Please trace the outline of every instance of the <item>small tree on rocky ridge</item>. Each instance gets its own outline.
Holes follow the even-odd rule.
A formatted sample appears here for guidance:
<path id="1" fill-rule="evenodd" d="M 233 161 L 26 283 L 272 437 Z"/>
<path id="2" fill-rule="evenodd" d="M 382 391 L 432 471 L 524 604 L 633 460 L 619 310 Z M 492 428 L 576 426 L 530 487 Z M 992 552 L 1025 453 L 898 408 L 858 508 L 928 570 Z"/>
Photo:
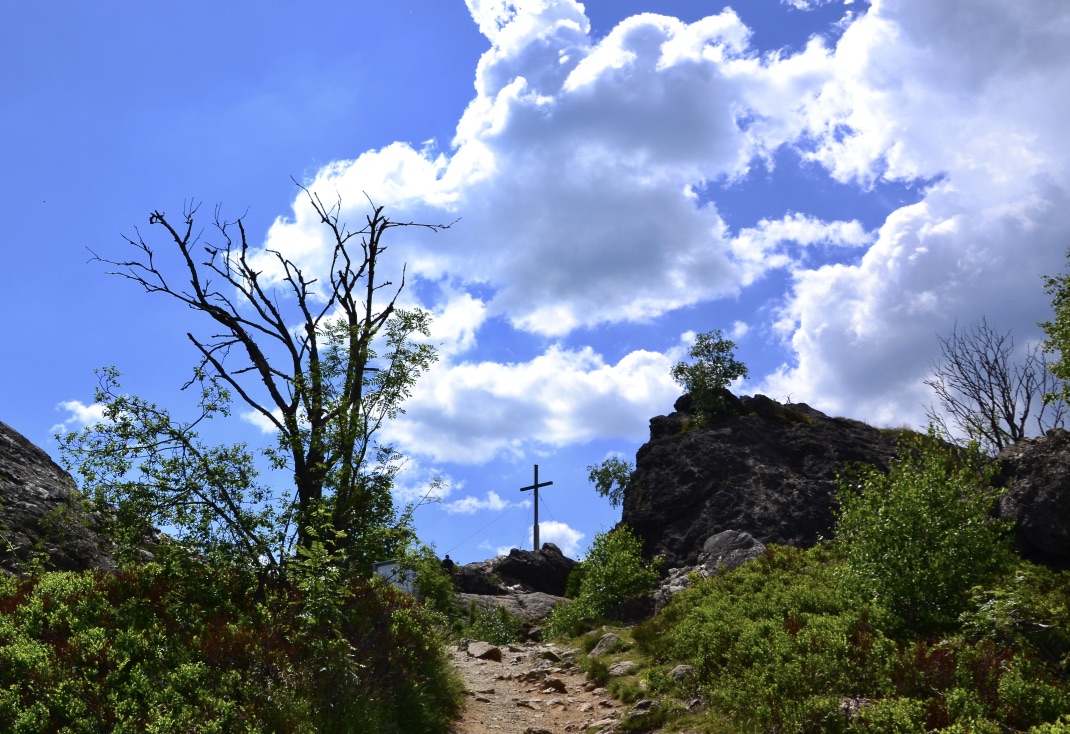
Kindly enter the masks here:
<path id="1" fill-rule="evenodd" d="M 725 338 L 721 329 L 697 334 L 695 343 L 688 350 L 693 363 L 679 362 L 672 368 L 671 375 L 691 396 L 697 413 L 706 421 L 727 409 L 721 393 L 734 380 L 747 377 L 749 373 L 745 364 L 735 358 L 734 351 L 737 344 Z"/>

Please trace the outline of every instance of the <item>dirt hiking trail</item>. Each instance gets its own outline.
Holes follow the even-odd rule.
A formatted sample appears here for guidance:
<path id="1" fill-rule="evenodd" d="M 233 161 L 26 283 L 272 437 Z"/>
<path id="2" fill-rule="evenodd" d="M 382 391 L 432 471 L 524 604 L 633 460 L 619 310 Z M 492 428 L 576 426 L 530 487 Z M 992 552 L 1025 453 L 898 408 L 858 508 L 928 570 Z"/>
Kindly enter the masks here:
<path id="1" fill-rule="evenodd" d="M 450 655 L 467 688 L 463 714 L 452 730 L 453 734 L 554 734 L 595 731 L 606 734 L 617 731 L 617 724 L 626 706 L 608 697 L 603 689 L 590 682 L 574 662 L 579 651 L 561 649 L 552 644 L 494 646 L 484 642 L 462 641 L 460 645 L 451 646 Z"/>

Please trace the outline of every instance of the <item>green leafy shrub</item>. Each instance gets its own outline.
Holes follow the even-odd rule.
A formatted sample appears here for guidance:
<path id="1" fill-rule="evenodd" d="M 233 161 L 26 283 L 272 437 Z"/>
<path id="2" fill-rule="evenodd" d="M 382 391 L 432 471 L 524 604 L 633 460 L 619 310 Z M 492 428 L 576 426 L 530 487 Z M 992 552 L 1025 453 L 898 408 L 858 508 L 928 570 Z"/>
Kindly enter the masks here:
<path id="1" fill-rule="evenodd" d="M 1070 713 L 1070 665 L 1064 619 L 1070 611 L 1070 575 L 1022 563 L 1015 573 L 992 579 L 989 587 L 969 595 L 960 627 L 938 637 L 904 627 L 902 619 L 842 585 L 840 579 L 849 560 L 837 554 L 841 546 L 822 546 L 806 551 L 772 545 L 764 556 L 720 577 L 705 579 L 677 595 L 666 609 L 632 631 L 639 652 L 658 666 L 646 676 L 651 692 L 683 698 L 701 695 L 709 705 L 701 720 L 715 731 L 878 732 L 957 731 L 1040 731 Z M 678 683 L 662 672 L 681 662 L 695 666 L 695 674 Z M 855 702 L 855 713 L 845 713 L 845 702 Z"/>
<path id="2" fill-rule="evenodd" d="M 609 663 L 604 657 L 583 658 L 582 665 L 589 680 L 601 686 L 605 686 L 610 681 L 609 668 Z"/>
<path id="3" fill-rule="evenodd" d="M 753 730 L 820 731 L 838 715 L 839 700 L 832 693 L 871 698 L 890 692 L 895 646 L 876 627 L 868 608 L 843 597 L 832 570 L 833 562 L 827 551 L 810 553 L 772 545 L 766 555 L 724 576 L 708 578 L 678 595 L 663 613 L 638 627 L 633 635 L 642 652 L 660 662 L 682 662 L 694 665 L 696 680 L 713 711 Z"/>
<path id="4" fill-rule="evenodd" d="M 602 618 L 612 606 L 624 600 L 651 591 L 660 577 L 656 569 L 658 559 L 648 563 L 643 559 L 641 542 L 628 526 L 620 526 L 613 530 L 596 536 L 583 562 L 584 569 L 575 601 L 556 606 L 547 623 L 547 631 L 552 636 L 575 635 L 583 631 L 587 620 Z"/>
<path id="5" fill-rule="evenodd" d="M 492 610 L 479 609 L 473 601 L 469 608 L 466 623 L 456 631 L 461 636 L 476 639 L 499 645 L 503 645 L 518 642 L 522 628 L 521 622 L 504 608 L 500 606 Z"/>
<path id="6" fill-rule="evenodd" d="M 455 616 L 456 611 L 455 592 L 453 581 L 432 548 L 422 547 L 404 557 L 402 566 L 414 572 L 417 597 L 426 606 L 447 617 Z"/>
<path id="7" fill-rule="evenodd" d="M 579 596 L 582 585 L 583 579 L 586 573 L 586 567 L 582 561 L 575 565 L 569 574 L 566 583 L 565 598 L 574 599 Z"/>
<path id="8" fill-rule="evenodd" d="M 954 623 L 964 609 L 971 588 L 991 581 L 1006 568 L 1012 557 L 1006 534 L 1006 525 L 990 517 L 998 494 L 990 488 L 991 465 L 979 452 L 948 446 L 932 430 L 927 436 L 904 439 L 900 445 L 900 455 L 887 475 L 872 467 L 841 481 L 840 504 L 835 533 L 847 559 L 842 579 L 863 597 L 897 615 L 910 628 L 934 631 Z"/>
<path id="9" fill-rule="evenodd" d="M 927 718 L 927 708 L 924 702 L 907 698 L 888 698 L 870 702 L 860 708 L 857 719 L 848 726 L 847 732 L 879 732 L 883 734 L 911 734 L 924 731 Z"/>
<path id="10" fill-rule="evenodd" d="M 987 588 L 977 587 L 971 590 L 969 607 L 960 617 L 963 633 L 974 639 L 987 638 L 1004 645 L 1011 645 L 1029 652 L 1031 656 L 1051 665 L 1060 666 L 1065 673 L 1070 665 L 1070 577 L 1065 573 L 1027 563 L 1020 564 L 998 585 Z"/>
<path id="11" fill-rule="evenodd" d="M 310 598 L 317 590 L 306 582 L 259 585 L 251 575 L 188 563 L 184 566 L 153 564 L 117 573 L 55 573 L 0 580 L 0 731 L 36 732 L 187 731 L 210 732 L 375 732 L 445 731 L 459 701 L 459 688 L 428 615 L 411 598 L 384 585 L 344 582 L 337 608 Z"/>

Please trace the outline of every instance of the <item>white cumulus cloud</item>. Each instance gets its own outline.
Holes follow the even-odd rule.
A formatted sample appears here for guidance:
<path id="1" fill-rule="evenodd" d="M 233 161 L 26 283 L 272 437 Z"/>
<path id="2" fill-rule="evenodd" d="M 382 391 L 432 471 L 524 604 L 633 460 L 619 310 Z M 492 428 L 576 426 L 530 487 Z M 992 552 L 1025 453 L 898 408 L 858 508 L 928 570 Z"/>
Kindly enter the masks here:
<path id="1" fill-rule="evenodd" d="M 556 521 L 539 522 L 540 544 L 552 543 L 558 546 L 564 555 L 575 558 L 580 548 L 580 544 L 585 537 L 585 534 L 574 529 L 565 523 Z M 533 542 L 533 531 L 529 538 Z"/>
<path id="2" fill-rule="evenodd" d="M 630 353 L 612 366 L 590 348 L 571 350 L 555 345 L 528 362 L 504 364 L 493 362 L 442 364 L 431 370 L 415 387 L 406 413 L 384 428 L 384 435 L 407 453 L 420 453 L 440 462 L 481 463 L 501 454 L 517 454 L 537 445 L 558 447 L 608 436 L 639 438 L 646 434 L 648 418 L 670 406 L 681 391 L 668 375 L 673 362 L 669 355 L 641 351 Z"/>
<path id="3" fill-rule="evenodd" d="M 510 502 L 503 499 L 494 491 L 488 491 L 483 499 L 473 496 L 468 496 L 443 505 L 443 509 L 450 514 L 461 514 L 470 515 L 480 511 L 487 510 L 500 512 L 513 507 L 529 507 L 532 503 L 527 500 L 516 502 Z"/>
<path id="4" fill-rule="evenodd" d="M 99 423 L 106 422 L 105 407 L 102 403 L 93 403 L 88 405 L 78 400 L 62 401 L 57 406 L 57 410 L 67 411 L 68 417 L 62 421 L 52 426 L 50 432 L 54 434 L 59 434 L 81 429 Z"/>
<path id="5" fill-rule="evenodd" d="M 805 395 L 821 408 L 888 423 L 921 422 L 932 396 L 922 382 L 938 349 L 937 336 L 985 316 L 1002 330 L 1013 330 L 1020 343 L 1037 337 L 1036 324 L 1050 313 L 1039 276 L 1062 271 L 1070 229 L 1067 189 L 1070 182 L 1070 150 L 1065 143 L 1065 121 L 1070 113 L 1070 6 L 1059 2 L 1021 3 L 999 0 L 972 3 L 901 0 L 878 2 L 846 31 L 834 53 L 835 76 L 808 105 L 810 131 L 816 142 L 811 156 L 837 177 L 866 184 L 880 178 L 935 179 L 921 202 L 893 212 L 860 263 L 797 270 L 781 326 L 798 360 L 768 379 L 770 392 Z"/>
<path id="6" fill-rule="evenodd" d="M 688 24 L 671 17 L 646 14 L 629 18 L 595 43 L 578 2 L 472 2 L 469 6 L 491 44 L 476 70 L 476 94 L 460 121 L 449 153 L 397 143 L 323 168 L 309 187 L 333 201 L 337 191 L 348 219 L 358 222 L 365 192 L 402 219 L 436 222 L 463 217 L 454 229 L 443 233 L 394 231 L 396 263 L 409 262 L 410 272 L 459 289 L 478 284 L 486 290 L 484 317 L 502 317 L 517 329 L 555 337 L 600 324 L 650 320 L 675 309 L 731 294 L 787 261 L 778 247 L 767 246 L 774 233 L 755 241 L 730 238 L 716 206 L 695 196 L 695 186 L 746 174 L 755 155 L 763 155 L 803 129 L 803 119 L 794 112 L 832 66 L 819 44 L 791 60 L 757 59 L 748 47 L 749 30 L 731 10 Z M 315 216 L 299 196 L 292 216 L 274 223 L 267 244 L 314 271 L 326 267 L 327 250 Z M 851 228 L 852 224 L 821 223 L 826 230 Z"/>
<path id="7" fill-rule="evenodd" d="M 327 199 L 341 196 L 343 216 L 359 224 L 367 194 L 399 220 L 458 223 L 446 232 L 394 229 L 380 272 L 397 272 L 405 262 L 421 303 L 439 314 L 435 337 L 445 358 L 417 385 L 406 415 L 388 430 L 401 449 L 439 461 L 482 462 L 496 456 L 614 436 L 642 439 L 648 417 L 663 411 L 679 391 L 667 376 L 674 357 L 640 349 L 608 364 L 594 345 L 599 326 L 649 323 L 684 308 L 705 309 L 772 282 L 771 272 L 787 273 L 773 325 L 761 313 L 728 331 L 737 335 L 776 331 L 789 353 L 782 367 L 754 379 L 769 394 L 790 395 L 830 411 L 883 422 L 920 421 L 930 400 L 923 382 L 940 333 L 984 315 L 1028 341 L 1048 312 L 1038 276 L 1059 271 L 1070 234 L 1070 151 L 1063 132 L 1070 113 L 1070 6 L 1063 0 L 877 0 L 843 20 L 844 32 L 835 44 L 814 36 L 799 53 L 758 54 L 750 45 L 750 30 L 731 8 L 693 23 L 650 13 L 628 18 L 600 39 L 593 39 L 581 4 L 572 0 L 468 0 L 469 8 L 489 44 L 474 73 L 474 93 L 447 148 L 398 142 L 324 167 L 308 185 Z M 732 232 L 717 202 L 719 184 L 746 180 L 753 168 L 777 176 L 773 161 L 785 145 L 861 194 L 888 180 L 923 186 L 922 201 L 899 205 L 875 231 L 854 220 L 826 220 L 807 212 L 785 211 Z M 266 243 L 316 273 L 329 256 L 317 218 L 299 197 L 290 217 L 276 221 Z M 490 326 L 547 340 L 536 355 L 513 360 L 472 356 Z M 796 8 L 816 7 L 821 0 L 792 0 Z"/>

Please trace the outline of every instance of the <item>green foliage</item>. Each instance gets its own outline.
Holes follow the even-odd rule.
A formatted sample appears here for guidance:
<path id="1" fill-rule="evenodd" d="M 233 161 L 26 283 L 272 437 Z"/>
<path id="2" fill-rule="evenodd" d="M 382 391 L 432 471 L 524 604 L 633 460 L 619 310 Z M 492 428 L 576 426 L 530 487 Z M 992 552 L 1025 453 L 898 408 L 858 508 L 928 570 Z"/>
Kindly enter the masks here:
<path id="1" fill-rule="evenodd" d="M 678 595 L 660 616 L 639 626 L 633 635 L 642 652 L 661 662 L 678 661 L 693 665 L 704 695 L 709 697 L 711 708 L 737 722 L 750 722 L 749 730 L 818 731 L 837 714 L 838 702 L 829 698 L 831 692 L 857 696 L 872 696 L 889 691 L 895 645 L 875 628 L 872 613 L 863 605 L 855 605 L 838 590 L 829 556 L 772 546 L 766 555 L 730 573 L 705 580 Z"/>
<path id="2" fill-rule="evenodd" d="M 726 408 L 721 393 L 735 379 L 748 377 L 748 368 L 734 357 L 735 343 L 725 338 L 719 329 L 697 335 L 695 343 L 689 350 L 689 356 L 695 361 L 690 364 L 683 362 L 678 363 L 671 369 L 671 375 L 692 397 L 696 411 L 700 416 L 708 420 L 724 412 Z"/>
<path id="3" fill-rule="evenodd" d="M 683 708 L 680 704 L 670 704 L 665 701 L 655 701 L 650 707 L 644 710 L 630 712 L 621 719 L 619 730 L 625 732 L 648 732 L 657 731 Z"/>
<path id="4" fill-rule="evenodd" d="M 160 406 L 122 392 L 116 368 L 98 370 L 99 383 L 94 400 L 103 406 L 104 421 L 61 438 L 60 449 L 65 466 L 75 471 L 85 492 L 98 504 L 116 508 L 108 529 L 120 552 L 136 557 L 144 540 L 157 527 L 168 527 L 175 539 L 203 556 L 233 561 L 242 560 L 280 566 L 281 517 L 270 503 L 270 491 L 258 483 L 253 456 L 244 444 L 204 445 L 196 429 L 202 424 L 230 414 L 230 394 L 218 379 L 199 371 L 195 378 L 200 389 L 198 415 L 193 421 L 179 422 Z"/>
<path id="5" fill-rule="evenodd" d="M 686 699 L 698 693 L 707 701 L 708 711 L 688 721 L 689 729 L 717 731 L 874 732 L 961 731 L 1043 731 L 1070 713 L 1065 615 L 1070 607 L 1070 576 L 1023 564 L 1013 573 L 993 580 L 988 592 L 978 592 L 968 603 L 967 623 L 939 639 L 904 627 L 899 619 L 844 589 L 839 579 L 847 560 L 835 554 L 835 548 L 820 547 L 805 551 L 772 545 L 764 556 L 722 576 L 710 577 L 677 595 L 662 613 L 633 630 L 639 653 L 659 666 L 646 675 L 650 691 Z M 695 666 L 695 674 L 679 683 L 660 672 L 682 662 Z M 1016 614 L 992 610 L 992 600 L 1014 597 Z"/>
<path id="6" fill-rule="evenodd" d="M 586 570 L 582 581 L 580 597 L 596 598 L 603 609 L 627 598 L 651 591 L 660 577 L 656 569 L 659 558 L 647 563 L 642 556 L 642 543 L 629 527 L 622 525 L 609 532 L 596 535 L 584 559 Z"/>
<path id="7" fill-rule="evenodd" d="M 569 574 L 566 583 L 565 598 L 574 599 L 579 596 L 583 580 L 586 574 L 586 567 L 582 561 L 575 565 Z"/>
<path id="8" fill-rule="evenodd" d="M 600 686 L 605 686 L 610 680 L 608 661 L 601 657 L 587 658 L 583 663 L 587 677 L 590 681 Z"/>
<path id="9" fill-rule="evenodd" d="M 121 393 L 115 368 L 102 370 L 96 398 L 107 419 L 63 439 L 63 462 L 81 477 L 84 492 L 117 507 L 115 540 L 135 547 L 150 524 L 164 525 L 203 555 L 281 569 L 297 545 L 308 550 L 316 537 L 337 561 L 368 577 L 374 561 L 398 556 L 412 536 L 408 513 L 397 514 L 390 491 L 402 460 L 393 447 L 376 440 L 384 423 L 397 418 L 417 379 L 438 358 L 429 338 L 430 313 L 419 309 L 405 310 L 396 303 L 403 286 L 379 280 L 378 258 L 386 249 L 384 234 L 395 227 L 419 226 L 436 231 L 440 226 L 393 222 L 373 205 L 363 227 L 352 231 L 341 219 L 341 201 L 327 207 L 316 194 L 305 191 L 331 245 L 330 265 L 321 273 L 308 273 L 281 254 L 250 243 L 242 220 L 215 219 L 215 243 L 202 240 L 195 223 L 196 205 L 187 207 L 178 226 L 157 210 L 148 217 L 172 258 L 160 257 L 142 235 L 126 239 L 135 252 L 133 260 L 99 260 L 118 269 L 113 272 L 155 295 L 162 294 L 185 306 L 207 325 L 207 337 L 185 332 L 200 358 L 189 386 L 200 386 L 199 416 L 183 422 L 149 401 Z M 263 450 L 273 469 L 290 471 L 293 484 L 273 491 L 257 483 L 253 455 L 243 444 L 214 446 L 200 443 L 195 429 L 205 420 L 230 417 L 232 394 L 253 416 L 276 429 L 276 444 Z"/>
<path id="10" fill-rule="evenodd" d="M 990 487 L 992 466 L 978 451 L 952 448 L 931 430 L 928 436 L 907 439 L 900 444 L 900 455 L 887 475 L 876 469 L 863 469 L 855 476 L 841 480 L 840 507 L 837 517 L 836 538 L 848 560 L 842 571 L 845 582 L 864 598 L 896 615 L 914 629 L 939 629 L 955 622 L 965 607 L 971 588 L 988 582 L 1004 569 L 1011 558 L 1005 524 L 990 517 L 997 495 Z"/>
<path id="11" fill-rule="evenodd" d="M 850 732 L 879 732 L 885 734 L 911 734 L 925 730 L 925 725 L 928 715 L 926 703 L 910 698 L 887 698 L 870 702 L 859 709 L 857 721 L 847 728 Z"/>
<path id="12" fill-rule="evenodd" d="M 1050 296 L 1053 312 L 1053 318 L 1040 324 L 1046 333 L 1045 350 L 1057 356 L 1054 361 L 1048 363 L 1049 369 L 1061 383 L 1061 392 L 1044 396 L 1046 401 L 1060 399 L 1070 403 L 1070 273 L 1065 273 L 1055 276 L 1044 276 L 1045 291 Z"/>
<path id="13" fill-rule="evenodd" d="M 612 507 L 620 507 L 623 502 L 625 489 L 635 468 L 631 462 L 624 461 L 616 457 L 609 457 L 600 464 L 588 466 L 588 481 L 593 484 L 599 495 L 608 498 Z"/>
<path id="14" fill-rule="evenodd" d="M 510 644 L 520 641 L 522 623 L 501 606 L 489 610 L 480 608 L 472 601 L 463 623 L 455 630 L 457 635 L 500 645 Z"/>
<path id="15" fill-rule="evenodd" d="M 445 732 L 459 702 L 459 688 L 432 624 L 410 598 L 382 585 L 343 583 L 331 592 L 341 598 L 327 605 L 314 598 L 327 588 L 306 578 L 299 585 L 277 584 L 258 588 L 253 576 L 196 565 L 150 564 L 122 573 L 56 573 L 0 579 L 0 730 L 26 733 L 140 731 L 171 732 Z"/>
<path id="16" fill-rule="evenodd" d="M 451 576 L 444 568 L 432 548 L 422 546 L 418 550 L 409 552 L 402 560 L 402 567 L 414 571 L 415 587 L 418 599 L 427 607 L 448 617 L 455 613 L 455 590 Z"/>
<path id="17" fill-rule="evenodd" d="M 624 600 L 651 591 L 660 577 L 656 569 L 658 558 L 649 563 L 642 558 L 642 543 L 627 526 L 620 526 L 611 532 L 597 534 L 583 562 L 584 570 L 577 597 L 574 601 L 562 604 L 555 608 L 547 623 L 549 635 L 574 635 L 581 631 L 587 618 L 601 618 L 616 604 Z"/>

